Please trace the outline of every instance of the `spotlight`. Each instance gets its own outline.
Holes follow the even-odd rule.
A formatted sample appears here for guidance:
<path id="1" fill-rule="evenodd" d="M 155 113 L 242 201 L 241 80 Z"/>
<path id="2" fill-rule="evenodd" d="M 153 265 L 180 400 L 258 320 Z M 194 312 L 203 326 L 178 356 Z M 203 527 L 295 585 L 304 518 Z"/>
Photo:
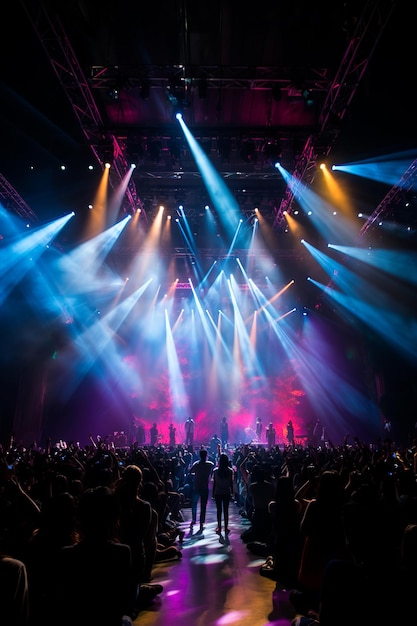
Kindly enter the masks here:
<path id="1" fill-rule="evenodd" d="M 311 107 L 314 106 L 315 102 L 313 95 L 311 90 L 305 88 L 304 90 L 303 88 L 302 94 L 304 101 L 307 107 Z"/>
<path id="2" fill-rule="evenodd" d="M 276 167 L 280 163 L 282 156 L 282 151 L 280 146 L 277 141 L 272 140 L 268 140 L 263 147 L 263 154 L 264 152 L 266 162 L 270 164 L 271 166 Z"/>
<path id="3" fill-rule="evenodd" d="M 108 90 L 108 95 L 110 99 L 114 101 L 118 101 L 120 96 L 120 94 L 119 89 L 115 88 L 113 88 Z"/>

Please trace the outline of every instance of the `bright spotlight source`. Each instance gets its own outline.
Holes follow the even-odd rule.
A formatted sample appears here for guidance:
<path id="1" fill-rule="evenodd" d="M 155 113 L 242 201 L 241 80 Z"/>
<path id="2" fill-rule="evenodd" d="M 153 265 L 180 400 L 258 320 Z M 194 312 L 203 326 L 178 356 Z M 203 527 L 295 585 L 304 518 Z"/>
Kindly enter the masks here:
<path id="1" fill-rule="evenodd" d="M 326 167 L 325 163 L 321 163 L 319 167 L 320 167 L 321 170 L 324 170 Z"/>
<path id="2" fill-rule="evenodd" d="M 175 116 L 177 120 L 178 118 L 178 120 L 181 119 L 182 119 L 182 114 L 181 112 L 177 112 Z"/>
<path id="3" fill-rule="evenodd" d="M 136 164 L 135 163 L 131 163 L 130 167 L 132 168 L 130 169 L 135 169 L 136 168 Z"/>
<path id="4" fill-rule="evenodd" d="M 108 162 L 105 163 L 105 168 L 109 169 L 111 166 L 112 165 Z"/>

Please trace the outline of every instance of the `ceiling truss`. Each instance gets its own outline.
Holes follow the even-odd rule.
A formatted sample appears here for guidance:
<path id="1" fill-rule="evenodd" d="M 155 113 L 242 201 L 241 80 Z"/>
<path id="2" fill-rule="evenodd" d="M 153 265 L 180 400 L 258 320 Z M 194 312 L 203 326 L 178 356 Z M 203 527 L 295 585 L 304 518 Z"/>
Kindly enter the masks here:
<path id="1" fill-rule="evenodd" d="M 23 3 L 27 14 L 42 44 L 57 77 L 71 104 L 80 126 L 95 157 L 103 168 L 105 162 L 103 146 L 111 144 L 113 151 L 113 166 L 110 171 L 110 184 L 116 189 L 130 165 L 127 152 L 128 142 L 121 140 L 117 133 L 107 131 L 93 95 L 93 90 L 105 88 L 122 78 L 139 85 L 146 81 L 150 82 L 150 86 L 166 87 L 174 81 L 181 82 L 190 89 L 195 88 L 203 77 L 209 89 L 219 89 L 226 86 L 230 89 L 273 89 L 275 84 L 289 92 L 294 86 L 293 78 L 285 68 L 274 67 L 200 66 L 181 65 L 173 66 L 136 66 L 120 68 L 113 66 L 92 66 L 88 79 L 84 74 L 58 17 L 50 17 L 42 3 Z M 328 155 L 340 131 L 340 125 L 350 105 L 375 49 L 395 6 L 393 0 L 368 0 L 364 8 L 335 77 L 331 80 L 327 69 L 321 68 L 311 69 L 306 79 L 306 87 L 326 93 L 319 116 L 319 128 L 309 135 L 301 153 L 297 157 L 292 173 L 294 184 L 287 188 L 275 215 L 274 226 L 280 226 L 284 218 L 284 211 L 290 212 L 300 183 L 311 184 L 315 177 L 317 161 Z M 364 225 L 362 233 L 377 219 L 382 217 L 396 201 L 398 190 L 405 187 L 415 176 L 416 163 L 413 164 L 398 185 L 390 191 Z M 3 200 L 7 196 L 13 203 L 18 213 L 33 220 L 32 211 L 2 177 L 0 189 Z M 138 207 L 146 214 L 132 176 L 126 191 L 128 209 L 133 213 Z M 158 172 L 159 179 L 167 179 L 167 185 L 175 184 L 177 175 L 173 167 L 170 171 Z M 261 172 L 263 179 L 273 178 L 273 173 Z M 250 178 L 252 172 L 241 172 L 242 177 Z M 170 137 L 162 137 L 167 150 Z M 155 173 L 150 171 L 142 175 L 153 178 Z M 189 174 L 191 178 L 199 178 L 198 172 Z M 265 137 L 257 137 L 257 142 L 265 141 Z"/>

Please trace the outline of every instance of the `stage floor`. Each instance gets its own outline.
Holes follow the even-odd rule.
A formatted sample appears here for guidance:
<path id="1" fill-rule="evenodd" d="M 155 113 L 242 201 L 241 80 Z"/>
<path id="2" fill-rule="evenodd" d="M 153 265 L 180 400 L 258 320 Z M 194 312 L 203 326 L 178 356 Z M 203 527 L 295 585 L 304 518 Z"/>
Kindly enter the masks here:
<path id="1" fill-rule="evenodd" d="M 161 583 L 164 588 L 151 607 L 141 611 L 134 623 L 139 626 L 263 626 L 267 624 L 278 626 L 289 626 L 295 613 L 288 600 L 288 590 L 275 590 L 276 583 L 259 575 L 259 567 L 266 559 L 249 553 L 239 534 L 248 527 L 248 521 L 241 517 L 237 504 L 230 503 L 230 533 L 228 538 L 216 534 L 216 514 L 214 502 L 209 498 L 206 524 L 203 533 L 197 532 L 199 528 L 198 518 L 192 534 L 190 530 L 191 508 L 182 509 L 186 521 L 180 525 L 185 532 L 182 548 L 182 559 L 174 562 L 156 564 L 153 573 L 153 583 Z"/>

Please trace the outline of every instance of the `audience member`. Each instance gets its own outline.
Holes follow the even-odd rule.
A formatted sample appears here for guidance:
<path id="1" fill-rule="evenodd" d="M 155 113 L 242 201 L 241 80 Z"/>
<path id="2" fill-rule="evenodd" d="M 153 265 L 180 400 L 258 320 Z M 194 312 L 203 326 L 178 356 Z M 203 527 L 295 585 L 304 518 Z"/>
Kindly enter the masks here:
<path id="1" fill-rule="evenodd" d="M 29 622 L 29 600 L 27 570 L 23 561 L 9 556 L 5 554 L 0 554 L 0 624 L 7 626 L 28 626 Z"/>
<path id="2" fill-rule="evenodd" d="M 293 588 L 297 586 L 302 550 L 302 540 L 300 527 L 303 508 L 301 503 L 296 499 L 292 482 L 289 476 L 283 475 L 278 478 L 274 499 L 269 503 L 269 513 L 272 519 L 272 536 L 271 557 L 260 570 L 261 575 L 271 578 L 287 588 Z"/>
<path id="3" fill-rule="evenodd" d="M 250 480 L 248 488 L 248 496 L 251 506 L 251 511 L 250 518 L 251 526 L 241 534 L 242 540 L 246 542 L 260 541 L 269 542 L 271 537 L 272 524 L 268 509 L 269 503 L 273 500 L 275 493 L 271 478 L 271 468 L 266 465 L 257 464 L 252 467 Z"/>
<path id="4" fill-rule="evenodd" d="M 37 626 L 41 623 L 45 625 L 56 621 L 56 616 L 50 614 L 50 591 L 53 586 L 53 580 L 55 573 L 53 565 L 63 547 L 76 543 L 79 537 L 76 526 L 76 515 L 77 499 L 68 492 L 62 492 L 45 501 L 42 505 L 38 528 L 34 531 L 27 545 L 25 560 L 28 575 L 30 611 L 30 625 Z"/>
<path id="5" fill-rule="evenodd" d="M 319 596 L 324 570 L 331 559 L 344 559 L 347 555 L 342 514 L 342 509 L 344 502 L 344 487 L 339 474 L 336 470 L 325 470 L 320 474 L 316 497 L 309 502 L 302 518 L 300 527 L 302 538 L 302 551 L 298 576 L 297 589 L 292 592 L 290 599 L 295 609 L 305 613 L 310 609 L 318 611 L 319 603 Z"/>
<path id="6" fill-rule="evenodd" d="M 81 539 L 74 544 L 61 549 L 55 562 L 52 592 L 50 596 L 52 616 L 64 626 L 90 626 L 95 623 L 105 626 L 121 626 L 123 618 L 132 614 L 137 601 L 137 589 L 132 573 L 131 551 L 129 546 L 116 540 L 116 532 L 119 508 L 117 498 L 112 490 L 106 486 L 99 486 L 86 490 L 79 500 L 77 512 Z"/>
<path id="7" fill-rule="evenodd" d="M 213 471 L 213 496 L 216 505 L 217 523 L 216 533 L 221 534 L 222 528 L 222 515 L 223 517 L 225 534 L 229 534 L 229 509 L 230 501 L 233 495 L 234 481 L 234 472 L 230 465 L 229 458 L 226 453 L 221 453 L 219 458 L 218 465 Z"/>
<path id="8" fill-rule="evenodd" d="M 124 470 L 119 480 L 115 486 L 115 492 L 119 505 L 120 511 L 118 537 L 121 542 L 128 545 L 131 551 L 132 570 L 135 583 L 141 590 L 141 596 L 140 600 L 141 606 L 154 599 L 158 593 L 162 593 L 162 587 L 158 585 L 152 586 L 147 585 L 152 573 L 156 550 L 156 528 L 151 504 L 140 496 L 143 479 L 142 469 L 138 465 L 130 464 Z"/>
<path id="9" fill-rule="evenodd" d="M 206 512 L 209 494 L 209 483 L 214 467 L 214 463 L 208 459 L 208 451 L 202 447 L 199 452 L 199 459 L 193 463 L 189 471 L 190 474 L 193 478 L 192 503 L 192 515 L 191 528 L 196 524 L 197 518 L 197 509 L 198 503 L 200 500 L 200 532 L 204 530 L 204 526 L 206 518 Z"/>

